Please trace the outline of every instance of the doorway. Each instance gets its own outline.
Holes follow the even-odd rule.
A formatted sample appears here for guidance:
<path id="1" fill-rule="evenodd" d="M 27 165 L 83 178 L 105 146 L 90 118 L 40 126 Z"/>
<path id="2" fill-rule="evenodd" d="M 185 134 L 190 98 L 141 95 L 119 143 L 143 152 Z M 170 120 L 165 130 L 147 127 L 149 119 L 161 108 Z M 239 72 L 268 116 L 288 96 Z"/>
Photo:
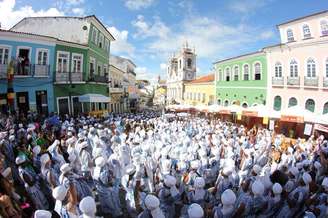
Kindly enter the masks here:
<path id="1" fill-rule="evenodd" d="M 30 53 L 30 49 L 28 48 L 19 48 L 18 51 L 18 74 L 21 75 L 30 75 L 30 59 L 29 61 Z"/>
<path id="2" fill-rule="evenodd" d="M 61 98 L 57 98 L 57 102 L 58 112 L 59 115 L 63 115 L 70 114 L 69 103 L 69 98 L 67 97 L 59 97 Z"/>
<path id="3" fill-rule="evenodd" d="M 83 111 L 83 107 L 81 102 L 79 102 L 79 98 L 78 96 L 74 96 L 73 98 L 72 96 L 72 100 L 73 106 L 72 104 L 73 111 L 73 115 L 76 116 L 80 115 Z"/>
<path id="4" fill-rule="evenodd" d="M 28 92 L 17 92 L 16 95 L 17 106 L 20 114 L 22 113 L 27 114 L 27 113 L 29 110 L 29 103 Z"/>
<path id="5" fill-rule="evenodd" d="M 47 116 L 48 114 L 48 106 L 47 95 L 47 91 L 45 90 L 41 90 L 43 91 L 36 91 L 36 105 L 38 114 L 42 114 Z"/>

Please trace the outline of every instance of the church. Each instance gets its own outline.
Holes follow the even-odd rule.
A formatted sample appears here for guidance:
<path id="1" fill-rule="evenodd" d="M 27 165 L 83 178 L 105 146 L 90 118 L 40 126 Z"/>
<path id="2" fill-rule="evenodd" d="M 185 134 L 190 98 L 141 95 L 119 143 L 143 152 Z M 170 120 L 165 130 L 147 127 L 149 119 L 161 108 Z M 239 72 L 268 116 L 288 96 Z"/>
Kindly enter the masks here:
<path id="1" fill-rule="evenodd" d="M 177 55 L 174 55 L 169 59 L 167 67 L 167 104 L 178 103 L 183 103 L 184 93 L 186 83 L 196 79 L 196 58 L 195 49 L 188 48 L 188 43 L 185 43 L 182 48 Z"/>

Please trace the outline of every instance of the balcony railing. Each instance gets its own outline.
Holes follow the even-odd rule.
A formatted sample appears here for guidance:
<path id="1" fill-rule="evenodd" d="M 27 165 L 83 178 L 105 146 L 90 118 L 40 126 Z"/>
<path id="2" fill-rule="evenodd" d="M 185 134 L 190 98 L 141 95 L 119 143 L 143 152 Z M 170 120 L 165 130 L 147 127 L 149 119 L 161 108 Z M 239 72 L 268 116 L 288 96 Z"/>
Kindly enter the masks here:
<path id="1" fill-rule="evenodd" d="M 35 64 L 34 67 L 34 76 L 37 77 L 48 77 L 49 75 L 50 69 L 50 65 L 41 65 Z"/>
<path id="2" fill-rule="evenodd" d="M 16 64 L 14 67 L 14 77 L 29 77 L 33 75 L 33 65 L 29 64 L 28 65 Z"/>
<path id="3" fill-rule="evenodd" d="M 272 85 L 275 86 L 283 86 L 284 84 L 284 77 L 272 77 Z"/>
<path id="4" fill-rule="evenodd" d="M 323 87 L 328 87 L 328 77 L 323 77 Z"/>
<path id="5" fill-rule="evenodd" d="M 56 74 L 55 78 L 56 82 L 67 82 L 65 83 L 72 82 L 82 82 L 83 80 L 83 73 L 81 72 L 56 72 Z"/>
<path id="6" fill-rule="evenodd" d="M 300 77 L 287 77 L 287 85 L 292 86 L 299 86 L 300 84 Z"/>
<path id="7" fill-rule="evenodd" d="M 318 82 L 318 77 L 304 77 L 304 86 L 313 87 L 318 87 L 319 81 Z"/>
<path id="8" fill-rule="evenodd" d="M 103 83 L 108 83 L 108 76 L 98 75 L 93 75 L 90 80 L 94 82 Z"/>
<path id="9" fill-rule="evenodd" d="M 109 90 L 110 93 L 122 93 L 123 92 L 123 88 L 121 87 L 110 87 Z"/>
<path id="10" fill-rule="evenodd" d="M 7 77 L 7 66 L 9 65 L 5 64 L 0 64 L 0 79 L 6 79 Z"/>

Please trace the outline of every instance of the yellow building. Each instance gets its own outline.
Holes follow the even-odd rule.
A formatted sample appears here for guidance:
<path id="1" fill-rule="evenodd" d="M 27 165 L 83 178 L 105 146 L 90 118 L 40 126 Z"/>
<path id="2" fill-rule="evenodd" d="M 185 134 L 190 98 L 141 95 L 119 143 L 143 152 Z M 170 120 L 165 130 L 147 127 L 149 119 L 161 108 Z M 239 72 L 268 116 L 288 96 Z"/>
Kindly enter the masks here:
<path id="1" fill-rule="evenodd" d="M 196 105 L 209 105 L 214 104 L 215 96 L 215 95 L 214 74 L 210 74 L 199 78 L 185 84 L 184 97 L 184 102 L 185 104 Z"/>

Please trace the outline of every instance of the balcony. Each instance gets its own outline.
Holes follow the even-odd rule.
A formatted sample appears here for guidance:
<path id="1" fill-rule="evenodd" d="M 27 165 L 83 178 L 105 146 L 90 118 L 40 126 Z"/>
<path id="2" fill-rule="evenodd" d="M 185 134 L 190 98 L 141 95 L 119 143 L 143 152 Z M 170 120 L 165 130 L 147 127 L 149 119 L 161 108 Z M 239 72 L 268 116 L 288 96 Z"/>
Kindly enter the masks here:
<path id="1" fill-rule="evenodd" d="M 119 85 L 114 85 L 114 87 L 110 87 L 109 90 L 110 93 L 122 93 L 124 91 L 123 86 Z"/>
<path id="2" fill-rule="evenodd" d="M 300 83 L 300 77 L 287 77 L 287 85 L 290 86 L 299 87 Z"/>
<path id="3" fill-rule="evenodd" d="M 33 74 L 33 65 L 29 64 L 28 65 L 24 65 L 17 63 L 19 64 L 15 65 L 14 70 L 14 77 L 31 77 Z"/>
<path id="4" fill-rule="evenodd" d="M 100 75 L 93 75 L 93 78 L 92 76 L 91 81 L 99 83 L 108 83 L 108 76 Z"/>
<path id="5" fill-rule="evenodd" d="M 328 88 L 328 77 L 323 77 L 323 86 L 324 88 Z"/>
<path id="6" fill-rule="evenodd" d="M 304 77 L 304 86 L 311 87 L 318 87 L 319 81 L 318 82 L 318 77 Z"/>
<path id="7" fill-rule="evenodd" d="M 284 86 L 284 77 L 272 77 L 272 86 Z"/>
<path id="8" fill-rule="evenodd" d="M 7 77 L 7 66 L 9 65 L 5 64 L 0 64 L 0 79 L 6 79 Z"/>
<path id="9" fill-rule="evenodd" d="M 48 77 L 49 75 L 50 69 L 50 65 L 41 65 L 35 64 L 34 67 L 34 76 L 37 77 Z"/>
<path id="10" fill-rule="evenodd" d="M 71 83 L 78 82 L 82 82 L 83 80 L 83 73 L 81 72 L 56 72 L 55 81 L 58 82 L 66 83 L 73 82 Z"/>

